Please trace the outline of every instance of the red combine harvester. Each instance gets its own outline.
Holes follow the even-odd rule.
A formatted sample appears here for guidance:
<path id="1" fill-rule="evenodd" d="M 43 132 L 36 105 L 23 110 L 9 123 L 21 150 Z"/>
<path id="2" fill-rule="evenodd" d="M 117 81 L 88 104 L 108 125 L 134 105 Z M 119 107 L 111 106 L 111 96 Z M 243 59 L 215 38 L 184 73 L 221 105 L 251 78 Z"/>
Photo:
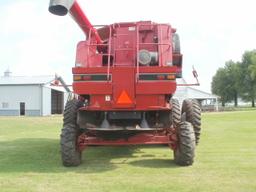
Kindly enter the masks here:
<path id="1" fill-rule="evenodd" d="M 201 123 L 201 111 L 197 100 L 184 100 L 181 112 L 178 100 L 172 98 L 177 86 L 176 79 L 182 76 L 182 55 L 180 51 L 179 38 L 175 29 L 168 24 L 160 24 L 148 21 L 133 22 L 99 26 L 93 26 L 81 9 L 76 0 L 50 0 L 49 10 L 52 14 L 63 16 L 69 12 L 86 35 L 86 40 L 78 42 L 75 66 L 72 70 L 73 74 L 73 91 L 75 96 L 66 103 L 63 127 L 61 135 L 61 149 L 63 166 L 78 166 L 81 162 L 81 153 L 87 146 L 112 145 L 165 144 L 174 150 L 174 159 L 177 164 L 186 166 L 193 164 L 195 153 L 195 147 L 199 139 Z"/>

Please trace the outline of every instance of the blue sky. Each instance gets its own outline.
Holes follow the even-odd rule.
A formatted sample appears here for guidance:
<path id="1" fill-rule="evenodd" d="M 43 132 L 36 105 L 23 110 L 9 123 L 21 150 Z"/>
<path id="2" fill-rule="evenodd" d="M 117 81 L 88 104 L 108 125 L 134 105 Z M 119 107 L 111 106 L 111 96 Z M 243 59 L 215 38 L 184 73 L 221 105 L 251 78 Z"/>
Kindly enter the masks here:
<path id="1" fill-rule="evenodd" d="M 195 0 L 191 1 L 185 0 L 161 0 L 155 1 L 141 0 L 137 1 L 133 0 L 127 1 L 107 0 L 109 1 L 97 0 L 78 0 L 93 24 L 109 24 L 121 21 L 128 21 L 151 20 L 156 22 L 169 23 L 177 29 L 181 39 L 181 46 L 184 57 L 183 69 L 184 73 L 184 77 L 189 83 L 194 82 L 191 71 L 193 64 L 198 72 L 201 85 L 200 90 L 209 91 L 212 77 L 218 68 L 224 66 L 225 61 L 232 59 L 236 61 L 241 59 L 241 56 L 245 50 L 251 50 L 256 48 L 256 15 L 255 8 L 256 2 L 253 0 L 235 0 L 231 1 L 217 0 L 212 1 L 200 0 Z M 8 67 L 13 73 L 13 75 L 47 75 L 57 73 L 62 76 L 70 83 L 72 78 L 71 69 L 73 67 L 75 58 L 75 50 L 77 42 L 84 39 L 84 35 L 70 17 L 57 17 L 48 13 L 48 0 L 40 0 L 36 1 L 28 0 L 18 0 L 14 1 L 0 1 L 0 76 Z"/>

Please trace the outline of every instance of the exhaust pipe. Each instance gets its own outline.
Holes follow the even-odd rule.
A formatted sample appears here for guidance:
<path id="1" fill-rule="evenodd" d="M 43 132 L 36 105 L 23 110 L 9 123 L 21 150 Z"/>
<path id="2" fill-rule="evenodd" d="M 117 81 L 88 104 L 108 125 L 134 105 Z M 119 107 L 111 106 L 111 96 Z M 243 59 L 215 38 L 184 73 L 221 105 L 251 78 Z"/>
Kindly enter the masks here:
<path id="1" fill-rule="evenodd" d="M 61 16 L 65 16 L 68 13 L 70 13 L 76 22 L 80 27 L 82 30 L 86 35 L 88 37 L 91 31 L 92 37 L 94 37 L 97 43 L 98 44 L 102 44 L 103 42 L 97 31 L 90 22 L 86 15 L 85 14 L 82 10 L 80 6 L 77 2 L 76 0 L 50 0 L 49 9 L 48 7 L 49 12 L 55 15 Z"/>
<path id="2" fill-rule="evenodd" d="M 48 8 L 49 12 L 50 12 L 55 15 L 61 16 L 65 16 L 69 11 L 73 5 L 75 1 L 73 0 L 50 0 L 49 9 Z"/>

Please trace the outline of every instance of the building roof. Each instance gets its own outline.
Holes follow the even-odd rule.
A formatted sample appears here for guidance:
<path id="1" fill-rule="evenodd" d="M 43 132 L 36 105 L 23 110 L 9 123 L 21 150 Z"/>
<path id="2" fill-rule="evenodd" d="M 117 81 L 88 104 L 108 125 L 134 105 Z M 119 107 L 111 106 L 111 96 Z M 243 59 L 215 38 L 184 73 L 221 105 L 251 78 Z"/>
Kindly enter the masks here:
<path id="1" fill-rule="evenodd" d="M 53 81 L 54 81 L 55 77 L 54 75 L 50 75 L 46 76 L 4 76 L 0 77 L 0 85 L 43 85 L 48 84 Z"/>
<path id="2" fill-rule="evenodd" d="M 61 78 L 62 80 L 61 85 L 53 85 L 53 84 L 57 77 L 61 77 L 59 76 L 53 75 L 35 76 L 10 76 L 11 73 L 8 73 L 10 74 L 0 77 L 0 86 L 9 86 L 18 85 L 22 86 L 31 85 L 41 85 L 48 88 L 58 91 L 65 92 L 67 91 L 64 87 L 62 83 L 64 82 L 65 86 L 66 85 L 63 79 Z"/>
<path id="3" fill-rule="evenodd" d="M 205 92 L 189 86 L 178 86 L 174 96 L 176 98 L 180 98 L 184 99 L 188 98 L 201 99 L 217 99 L 218 97 L 219 96 L 209 93 Z M 185 80 L 184 79 L 180 79 L 176 81 L 178 82 L 176 83 L 181 84 L 187 84 Z"/>

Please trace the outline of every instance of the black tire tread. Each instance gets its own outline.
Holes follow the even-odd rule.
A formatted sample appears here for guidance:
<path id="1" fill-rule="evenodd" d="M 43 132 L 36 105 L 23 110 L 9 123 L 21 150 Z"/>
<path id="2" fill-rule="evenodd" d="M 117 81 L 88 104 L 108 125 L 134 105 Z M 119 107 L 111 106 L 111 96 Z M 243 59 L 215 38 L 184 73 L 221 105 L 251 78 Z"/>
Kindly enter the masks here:
<path id="1" fill-rule="evenodd" d="M 195 147 L 196 145 L 195 140 L 195 136 L 193 128 L 191 124 L 191 123 L 185 121 L 180 123 L 176 130 L 177 130 L 178 142 L 177 147 L 174 151 L 174 160 L 176 164 L 183 166 L 188 166 L 193 164 L 195 155 Z"/>
<path id="2" fill-rule="evenodd" d="M 171 98 L 170 103 L 172 107 L 171 112 L 171 117 L 172 123 L 174 126 L 174 127 L 178 125 L 181 121 L 181 112 L 179 102 L 177 99 L 172 99 Z"/>
<path id="3" fill-rule="evenodd" d="M 65 127 L 62 129 L 61 138 L 61 148 L 62 162 L 64 166 L 78 166 L 81 162 L 81 151 L 80 153 L 77 149 L 76 143 L 77 137 L 77 131 L 70 127 Z"/>
<path id="4" fill-rule="evenodd" d="M 186 121 L 190 122 L 192 125 L 195 133 L 196 143 L 197 144 L 199 143 L 201 131 L 201 109 L 199 104 L 197 100 L 193 99 L 187 99 L 183 101 L 182 109 L 182 113 L 186 112 Z"/>
<path id="5" fill-rule="evenodd" d="M 78 166 L 81 162 L 81 153 L 77 148 L 77 138 L 79 135 L 79 127 L 76 122 L 77 118 L 77 112 L 78 108 L 82 106 L 82 105 L 81 101 L 74 99 L 67 101 L 64 112 L 63 125 L 63 126 L 60 137 L 61 150 L 62 162 L 64 166 Z"/>

